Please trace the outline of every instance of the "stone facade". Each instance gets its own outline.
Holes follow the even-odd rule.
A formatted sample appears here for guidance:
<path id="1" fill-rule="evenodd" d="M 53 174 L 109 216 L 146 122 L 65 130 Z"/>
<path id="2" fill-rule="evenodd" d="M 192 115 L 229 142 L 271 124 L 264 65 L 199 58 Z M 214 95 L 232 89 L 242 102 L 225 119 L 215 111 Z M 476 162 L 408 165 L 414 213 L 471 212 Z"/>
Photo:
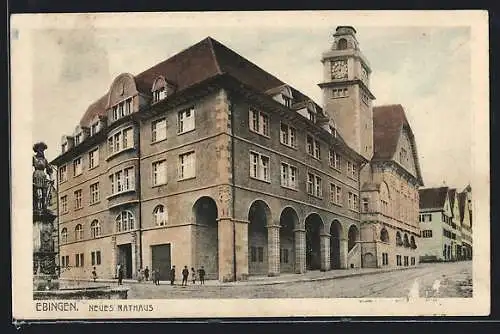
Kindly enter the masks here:
<path id="1" fill-rule="evenodd" d="M 339 132 L 346 140 L 347 144 L 370 162 L 361 168 L 360 176 L 361 198 L 361 224 L 360 228 L 361 242 L 350 251 L 362 267 L 393 267 L 418 265 L 417 247 L 420 235 L 418 220 L 418 187 L 423 185 L 419 166 L 415 140 L 402 106 L 394 105 L 373 108 L 371 100 L 375 99 L 370 90 L 370 66 L 363 54 L 356 38 L 356 30 L 351 27 L 338 27 L 334 35 L 331 49 L 323 54 L 324 79 L 320 86 L 323 90 L 325 110 L 334 121 Z M 403 241 L 407 238 L 409 242 L 399 244 L 397 236 Z"/>
<path id="2" fill-rule="evenodd" d="M 117 265 L 122 264 L 126 278 L 135 278 L 138 270 L 145 268 L 159 270 L 161 279 L 170 279 L 170 266 L 176 265 L 178 278 L 183 267 L 204 268 L 208 278 L 222 281 L 243 280 L 250 275 L 278 275 L 282 273 L 303 273 L 307 270 L 325 270 L 361 267 L 359 198 L 360 170 L 366 159 L 346 144 L 326 113 L 306 96 L 263 71 L 212 39 L 206 39 L 180 54 L 136 76 L 122 74 L 114 80 L 108 93 L 89 107 L 73 135 L 63 137 L 61 155 L 53 162 L 59 167 L 59 228 L 62 277 L 90 278 L 94 265 L 100 278 L 115 278 Z M 207 60 L 218 62 L 213 71 L 236 62 L 244 65 L 246 75 L 231 72 L 224 78 L 215 73 L 203 78 L 186 77 L 190 68 L 186 64 L 205 55 Z M 207 71 L 213 66 L 206 62 Z"/>

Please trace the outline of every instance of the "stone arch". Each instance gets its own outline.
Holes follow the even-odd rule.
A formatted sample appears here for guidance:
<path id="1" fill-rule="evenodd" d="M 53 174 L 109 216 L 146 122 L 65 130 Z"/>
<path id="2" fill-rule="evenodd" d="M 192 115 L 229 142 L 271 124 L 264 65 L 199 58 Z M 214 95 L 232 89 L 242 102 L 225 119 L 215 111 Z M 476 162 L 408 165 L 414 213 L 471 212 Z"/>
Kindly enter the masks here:
<path id="1" fill-rule="evenodd" d="M 298 229 L 299 225 L 299 220 L 297 212 L 293 207 L 287 205 L 281 212 L 279 221 L 280 223 L 279 239 L 280 241 L 280 272 L 286 272 L 293 273 L 295 270 L 296 252 L 295 229 Z"/>
<path id="2" fill-rule="evenodd" d="M 412 249 L 417 249 L 417 245 L 415 239 L 416 238 L 412 235 L 410 238 L 410 245 Z"/>
<path id="3" fill-rule="evenodd" d="M 219 266 L 218 253 L 218 209 L 216 201 L 212 198 L 208 196 L 202 196 L 193 203 L 192 212 L 194 220 L 194 226 L 193 231 L 195 242 L 195 262 L 192 267 L 199 268 L 204 265 L 207 279 L 218 279 L 218 271 Z"/>
<path id="4" fill-rule="evenodd" d="M 405 232 L 403 239 L 403 244 L 405 248 L 409 248 L 410 246 L 410 244 L 409 239 L 407 234 Z"/>
<path id="5" fill-rule="evenodd" d="M 339 221 L 335 219 L 332 222 L 330 226 L 330 268 L 334 269 L 338 269 L 342 267 L 341 255 L 342 253 L 341 249 L 343 245 L 342 244 L 341 240 L 344 233 L 342 225 Z"/>
<path id="6" fill-rule="evenodd" d="M 272 219 L 271 211 L 269 205 L 264 200 L 258 199 L 252 202 L 248 210 L 248 220 L 249 224 L 248 229 L 248 260 L 249 274 L 263 275 L 268 273 L 268 226 L 271 225 Z"/>
<path id="7" fill-rule="evenodd" d="M 323 221 L 318 213 L 311 213 L 305 218 L 306 241 L 306 270 L 317 270 L 321 268 L 321 241 L 320 237 L 324 232 L 324 225 Z"/>
<path id="8" fill-rule="evenodd" d="M 380 232 L 380 240 L 384 242 L 390 242 L 389 234 L 386 228 L 384 227 L 383 226 Z"/>
<path id="9" fill-rule="evenodd" d="M 403 244 L 403 242 L 400 231 L 397 231 L 396 234 L 396 246 L 402 246 Z"/>
<path id="10" fill-rule="evenodd" d="M 343 50 L 347 48 L 347 40 L 344 38 L 342 38 L 338 40 L 337 47 L 338 50 Z"/>
<path id="11" fill-rule="evenodd" d="M 354 224 L 350 226 L 348 232 L 348 252 L 352 250 L 359 240 L 359 231 L 357 227 Z"/>

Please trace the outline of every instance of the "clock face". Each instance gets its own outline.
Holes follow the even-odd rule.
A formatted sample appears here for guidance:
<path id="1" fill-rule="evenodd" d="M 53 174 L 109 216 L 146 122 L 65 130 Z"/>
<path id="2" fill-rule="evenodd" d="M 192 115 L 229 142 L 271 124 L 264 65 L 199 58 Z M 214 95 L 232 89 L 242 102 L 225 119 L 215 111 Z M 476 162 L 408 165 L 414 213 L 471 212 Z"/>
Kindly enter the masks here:
<path id="1" fill-rule="evenodd" d="M 332 79 L 343 79 L 347 78 L 348 73 L 347 62 L 346 60 L 338 60 L 331 63 L 331 69 Z"/>

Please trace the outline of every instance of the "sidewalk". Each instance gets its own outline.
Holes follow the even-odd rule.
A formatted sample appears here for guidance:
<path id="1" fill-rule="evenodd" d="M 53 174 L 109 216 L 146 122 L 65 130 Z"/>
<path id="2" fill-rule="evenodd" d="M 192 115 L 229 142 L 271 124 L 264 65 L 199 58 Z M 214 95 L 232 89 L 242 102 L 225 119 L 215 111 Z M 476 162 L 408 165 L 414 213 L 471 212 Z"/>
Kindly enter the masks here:
<path id="1" fill-rule="evenodd" d="M 318 281 L 344 278 L 358 276 L 370 275 L 389 272 L 422 268 L 426 266 L 422 265 L 418 265 L 420 266 L 396 268 L 368 268 L 340 269 L 332 270 L 324 272 L 316 270 L 317 271 L 309 271 L 303 274 L 286 273 L 276 277 L 260 276 L 250 276 L 247 281 L 225 282 L 221 282 L 217 280 L 206 280 L 204 285 L 211 286 L 254 286 L 271 285 L 287 283 L 306 282 Z M 123 282 L 124 285 L 134 284 L 153 285 L 152 281 L 146 281 L 138 282 L 137 280 L 129 279 L 124 279 Z M 60 281 L 93 282 L 93 279 L 79 279 L 61 278 Z M 97 279 L 95 283 L 110 283 L 117 284 L 117 279 Z M 160 281 L 160 285 L 170 285 L 170 281 Z M 176 280 L 176 285 L 180 285 L 180 280 Z M 199 281 L 197 281 L 195 285 L 199 285 Z"/>

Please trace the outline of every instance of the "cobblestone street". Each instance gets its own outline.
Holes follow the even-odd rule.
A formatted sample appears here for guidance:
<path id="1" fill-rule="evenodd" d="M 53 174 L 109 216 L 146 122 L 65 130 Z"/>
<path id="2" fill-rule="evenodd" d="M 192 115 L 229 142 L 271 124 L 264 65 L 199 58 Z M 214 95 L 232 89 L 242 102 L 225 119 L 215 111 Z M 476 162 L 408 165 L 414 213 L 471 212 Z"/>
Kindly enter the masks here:
<path id="1" fill-rule="evenodd" d="M 329 273 L 313 272 L 302 275 L 293 275 L 285 276 L 281 281 L 271 278 L 257 278 L 246 282 L 220 283 L 210 280 L 205 286 L 195 285 L 181 286 L 179 281 L 173 286 L 166 282 L 161 282 L 161 286 L 156 286 L 151 283 L 124 283 L 124 287 L 130 287 L 128 299 L 167 299 L 190 298 L 342 298 L 385 297 L 394 298 L 401 297 L 420 298 L 447 297 L 472 297 L 472 261 L 465 262 L 422 264 L 415 268 L 378 273 L 366 272 L 359 272 L 349 277 L 328 278 Z M 91 285 L 109 285 L 114 284 L 109 282 L 98 282 Z"/>

